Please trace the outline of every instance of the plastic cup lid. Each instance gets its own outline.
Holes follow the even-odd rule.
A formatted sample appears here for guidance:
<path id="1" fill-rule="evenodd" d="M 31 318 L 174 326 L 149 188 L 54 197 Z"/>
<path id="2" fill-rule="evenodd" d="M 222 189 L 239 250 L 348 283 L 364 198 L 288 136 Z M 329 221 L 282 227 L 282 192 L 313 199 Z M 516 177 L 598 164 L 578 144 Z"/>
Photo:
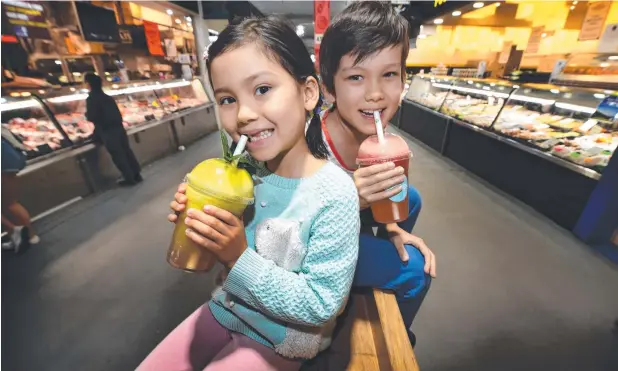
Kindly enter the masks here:
<path id="1" fill-rule="evenodd" d="M 201 184 L 197 184 L 191 181 L 191 174 L 187 174 L 185 179 L 187 184 L 194 189 L 203 194 L 211 197 L 216 198 L 225 202 L 234 203 L 238 203 L 246 205 L 252 205 L 254 202 L 254 198 L 248 198 L 240 196 L 230 195 L 232 194 L 226 194 L 216 191 L 210 189 Z"/>

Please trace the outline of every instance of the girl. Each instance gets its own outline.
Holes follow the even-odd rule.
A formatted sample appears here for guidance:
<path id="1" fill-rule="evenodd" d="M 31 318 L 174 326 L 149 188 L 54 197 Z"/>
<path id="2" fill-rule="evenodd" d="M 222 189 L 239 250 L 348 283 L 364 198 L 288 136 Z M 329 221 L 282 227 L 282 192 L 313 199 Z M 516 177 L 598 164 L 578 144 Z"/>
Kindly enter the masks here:
<path id="1" fill-rule="evenodd" d="M 212 300 L 197 310 L 171 333 L 137 369 L 146 371 L 161 370 L 298 370 L 303 359 L 309 359 L 328 346 L 337 315 L 344 307 L 350 288 L 358 255 L 359 201 L 353 182 L 341 169 L 325 160 L 327 153 L 322 138 L 318 110 L 321 104 L 320 92 L 312 61 L 302 41 L 284 21 L 271 18 L 251 18 L 227 27 L 210 47 L 207 63 L 223 127 L 236 142 L 242 134 L 249 136 L 248 153 L 256 160 L 266 165 L 257 169 L 254 208 L 241 220 L 224 210 L 209 205 L 203 210 L 188 210 L 188 237 L 214 253 L 225 268 L 226 277 L 222 286 L 215 290 Z M 305 138 L 305 123 L 311 115 L 311 121 Z"/>

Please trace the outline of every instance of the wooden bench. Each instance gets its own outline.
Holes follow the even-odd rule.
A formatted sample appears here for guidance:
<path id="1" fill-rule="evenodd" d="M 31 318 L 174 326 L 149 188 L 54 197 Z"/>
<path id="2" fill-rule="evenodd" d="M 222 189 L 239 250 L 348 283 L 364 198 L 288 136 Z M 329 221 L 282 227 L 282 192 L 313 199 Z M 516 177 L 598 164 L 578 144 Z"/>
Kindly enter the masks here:
<path id="1" fill-rule="evenodd" d="M 353 291 L 345 312 L 339 317 L 332 344 L 330 348 L 302 367 L 302 371 L 419 371 L 418 365 L 412 348 L 394 295 L 384 291 L 375 289 L 364 291 Z"/>

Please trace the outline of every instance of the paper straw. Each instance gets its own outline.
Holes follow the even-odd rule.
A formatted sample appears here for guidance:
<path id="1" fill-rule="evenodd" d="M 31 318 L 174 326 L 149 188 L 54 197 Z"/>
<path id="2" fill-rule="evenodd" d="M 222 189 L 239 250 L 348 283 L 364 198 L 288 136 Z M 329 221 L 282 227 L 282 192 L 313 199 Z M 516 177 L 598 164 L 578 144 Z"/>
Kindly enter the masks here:
<path id="1" fill-rule="evenodd" d="M 383 125 L 381 120 L 380 113 L 379 111 L 374 111 L 374 117 L 378 140 L 380 144 L 384 144 L 385 140 L 383 130 Z"/>
<path id="2" fill-rule="evenodd" d="M 248 138 L 246 135 L 242 135 L 239 140 L 236 147 L 234 152 L 233 155 L 234 156 L 240 155 L 244 151 Z"/>

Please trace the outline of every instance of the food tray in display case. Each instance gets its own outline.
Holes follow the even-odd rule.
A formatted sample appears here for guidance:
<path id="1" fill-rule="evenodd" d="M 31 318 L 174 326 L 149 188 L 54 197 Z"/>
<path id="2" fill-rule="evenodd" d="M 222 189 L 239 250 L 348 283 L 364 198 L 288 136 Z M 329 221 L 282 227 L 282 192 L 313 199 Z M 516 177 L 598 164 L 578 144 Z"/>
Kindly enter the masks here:
<path id="1" fill-rule="evenodd" d="M 406 99 L 417 103 L 437 111 L 442 105 L 451 87 L 451 85 L 455 79 L 444 76 L 443 77 L 427 75 L 415 75 L 410 83 L 410 86 L 405 97 Z"/>
<path id="2" fill-rule="evenodd" d="M 71 143 L 51 117 L 49 112 L 40 100 L 28 93 L 24 93 L 25 97 L 1 97 L 0 106 L 2 124 L 6 127 L 28 148 L 27 155 L 29 159 L 36 158 L 48 154 L 65 147 L 70 147 Z"/>
<path id="3" fill-rule="evenodd" d="M 85 89 L 79 90 L 74 87 L 51 91 L 47 91 L 43 96 L 43 100 L 53 114 L 57 121 L 69 138 L 75 144 L 81 144 L 91 139 L 94 131 L 94 124 L 86 119 L 86 99 L 89 92 Z"/>
<path id="4" fill-rule="evenodd" d="M 440 109 L 440 112 L 447 115 L 474 125 L 487 128 L 493 124 L 513 89 L 513 84 L 500 80 L 476 79 L 462 79 L 453 81 L 450 91 Z"/>
<path id="5" fill-rule="evenodd" d="M 545 151 L 554 156 L 601 173 L 618 146 L 618 124 L 615 117 L 604 117 L 597 112 L 597 108 L 602 106 L 601 103 L 616 96 L 614 91 L 564 87 L 544 84 L 525 84 L 512 94 L 493 127 L 496 132 L 538 149 Z"/>

